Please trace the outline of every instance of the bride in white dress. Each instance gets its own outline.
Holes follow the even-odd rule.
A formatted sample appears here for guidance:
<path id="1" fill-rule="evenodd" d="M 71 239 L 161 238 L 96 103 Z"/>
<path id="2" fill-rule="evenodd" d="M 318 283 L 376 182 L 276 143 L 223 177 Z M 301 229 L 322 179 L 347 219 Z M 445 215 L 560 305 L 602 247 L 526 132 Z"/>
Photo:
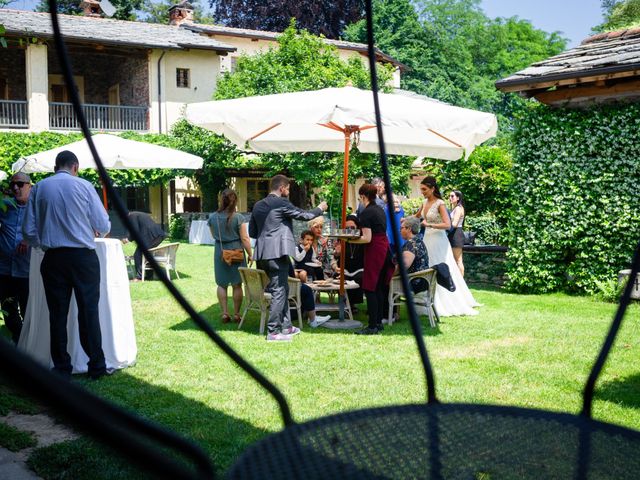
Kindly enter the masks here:
<path id="1" fill-rule="evenodd" d="M 429 258 L 429 266 L 445 262 L 449 268 L 451 276 L 456 287 L 455 291 L 451 292 L 439 285 L 437 287 L 434 302 L 435 309 L 439 316 L 470 315 L 477 315 L 478 311 L 472 308 L 480 305 L 476 302 L 466 284 L 455 261 L 446 232 L 451 224 L 445 205 L 438 188 L 435 178 L 428 176 L 423 179 L 420 187 L 425 200 L 422 206 L 422 214 L 426 228 L 424 236 L 424 241 Z"/>

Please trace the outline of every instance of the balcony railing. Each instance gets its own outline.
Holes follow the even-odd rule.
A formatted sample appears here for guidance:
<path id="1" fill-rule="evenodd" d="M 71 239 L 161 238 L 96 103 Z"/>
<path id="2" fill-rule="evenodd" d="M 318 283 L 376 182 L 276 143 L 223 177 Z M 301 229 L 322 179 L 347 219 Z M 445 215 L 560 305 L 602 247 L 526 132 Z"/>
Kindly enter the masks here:
<path id="1" fill-rule="evenodd" d="M 94 130 L 111 131 L 144 131 L 148 130 L 147 107 L 102 105 L 92 104 L 84 104 L 82 107 L 90 129 Z M 49 102 L 49 125 L 51 129 L 74 130 L 79 130 L 80 126 L 73 109 L 72 103 L 65 103 Z"/>
<path id="2" fill-rule="evenodd" d="M 28 128 L 28 116 L 27 101 L 4 100 L 0 100 L 0 128 Z"/>

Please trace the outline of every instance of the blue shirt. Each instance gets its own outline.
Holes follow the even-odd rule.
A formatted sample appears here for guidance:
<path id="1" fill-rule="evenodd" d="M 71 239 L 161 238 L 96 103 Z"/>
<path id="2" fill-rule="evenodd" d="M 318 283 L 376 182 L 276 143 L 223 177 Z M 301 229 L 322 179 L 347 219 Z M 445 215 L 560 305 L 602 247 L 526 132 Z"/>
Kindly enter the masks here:
<path id="1" fill-rule="evenodd" d="M 24 254 L 19 254 L 16 250 L 23 238 L 22 233 L 22 225 L 26 209 L 26 205 L 20 205 L 13 201 L 5 200 L 4 203 L 6 207 L 5 211 L 0 210 L 0 275 L 7 275 L 20 278 L 28 278 L 29 274 L 30 254 L 30 249 Z"/>
<path id="2" fill-rule="evenodd" d="M 63 247 L 95 249 L 95 234 L 106 235 L 110 230 L 111 225 L 106 211 L 101 203 L 98 195 L 91 183 L 85 180 L 72 175 L 68 171 L 60 170 L 56 174 L 41 181 L 32 188 L 23 225 L 23 236 L 30 245 L 40 247 L 44 250 Z"/>

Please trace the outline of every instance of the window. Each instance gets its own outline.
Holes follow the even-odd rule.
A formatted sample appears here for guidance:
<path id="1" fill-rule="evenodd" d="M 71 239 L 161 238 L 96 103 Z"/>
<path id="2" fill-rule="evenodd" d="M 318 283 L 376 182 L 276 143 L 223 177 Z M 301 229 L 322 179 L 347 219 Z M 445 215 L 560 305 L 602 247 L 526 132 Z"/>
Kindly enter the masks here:
<path id="1" fill-rule="evenodd" d="M 238 61 L 237 57 L 233 56 L 231 56 L 230 59 L 230 73 L 232 73 L 236 71 L 237 65 L 237 61 Z"/>
<path id="2" fill-rule="evenodd" d="M 247 180 L 247 209 L 250 213 L 255 203 L 265 197 L 269 192 L 269 180 Z"/>
<path id="3" fill-rule="evenodd" d="M 190 69 L 176 68 L 176 86 L 179 88 L 190 88 Z"/>
<path id="4" fill-rule="evenodd" d="M 2 78 L 0 78 L 0 100 L 7 100 L 9 99 L 8 92 L 8 83 L 6 79 Z"/>

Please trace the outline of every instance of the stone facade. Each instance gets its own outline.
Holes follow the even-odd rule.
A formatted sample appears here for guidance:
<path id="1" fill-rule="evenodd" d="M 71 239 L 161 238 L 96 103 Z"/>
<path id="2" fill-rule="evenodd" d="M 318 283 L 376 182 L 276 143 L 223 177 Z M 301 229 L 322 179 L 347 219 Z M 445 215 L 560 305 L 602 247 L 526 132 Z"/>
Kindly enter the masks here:
<path id="1" fill-rule="evenodd" d="M 465 280 L 468 285 L 482 285 L 503 286 L 506 281 L 506 257 L 507 247 L 497 246 L 480 246 L 466 245 L 463 250 L 463 258 L 465 269 Z"/>
<path id="2" fill-rule="evenodd" d="M 8 87 L 8 100 L 26 100 L 26 77 L 25 50 L 21 48 L 12 48 L 0 48 L 0 79 L 6 80 Z M 0 90 L 0 99 L 4 99 L 4 92 Z"/>
<path id="3" fill-rule="evenodd" d="M 120 104 L 128 106 L 149 106 L 148 56 L 145 51 L 132 49 L 125 52 L 90 52 L 86 51 L 78 52 L 70 48 L 70 55 L 75 75 L 84 77 L 84 102 L 90 104 L 98 104 L 105 105 L 109 104 L 109 88 L 117 84 L 119 85 Z M 49 75 L 61 75 L 62 71 L 59 64 L 57 54 L 54 48 L 48 48 Z"/>

